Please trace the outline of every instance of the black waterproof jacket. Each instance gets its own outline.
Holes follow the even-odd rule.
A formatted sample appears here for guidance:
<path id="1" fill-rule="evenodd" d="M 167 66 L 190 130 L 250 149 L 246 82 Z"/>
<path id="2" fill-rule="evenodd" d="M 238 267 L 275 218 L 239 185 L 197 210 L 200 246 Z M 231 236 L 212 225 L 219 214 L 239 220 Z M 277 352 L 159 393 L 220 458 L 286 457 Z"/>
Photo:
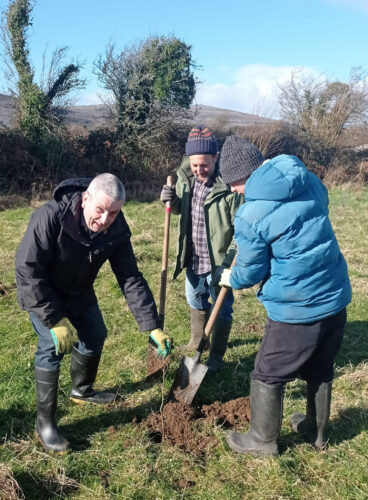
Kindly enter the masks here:
<path id="1" fill-rule="evenodd" d="M 62 318 L 70 314 L 77 315 L 97 301 L 93 286 L 94 281 L 102 265 L 108 259 L 130 309 L 138 324 L 140 331 L 152 330 L 159 327 L 159 323 L 156 306 L 151 292 L 146 281 L 138 269 L 130 238 L 131 234 L 127 223 L 121 211 L 106 233 L 102 232 L 91 238 L 88 230 L 82 222 L 81 193 L 87 189 L 91 179 L 80 178 L 63 181 L 54 191 L 53 199 L 34 212 L 16 254 L 16 277 L 18 300 L 21 309 L 33 312 L 47 328 L 51 328 Z"/>

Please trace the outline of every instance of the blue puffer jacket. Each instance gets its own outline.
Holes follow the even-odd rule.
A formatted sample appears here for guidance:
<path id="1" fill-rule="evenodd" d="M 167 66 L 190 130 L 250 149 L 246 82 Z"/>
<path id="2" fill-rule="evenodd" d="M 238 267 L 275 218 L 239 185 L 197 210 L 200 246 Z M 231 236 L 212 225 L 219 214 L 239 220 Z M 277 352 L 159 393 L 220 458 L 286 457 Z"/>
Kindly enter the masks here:
<path id="1" fill-rule="evenodd" d="M 345 307 L 351 300 L 351 289 L 345 259 L 341 253 L 328 216 L 328 196 L 326 188 L 314 174 L 308 171 L 302 162 L 296 156 L 280 155 L 265 163 L 252 174 L 245 186 L 245 203 L 238 210 L 235 217 L 235 239 L 238 249 L 236 264 L 231 273 L 230 284 L 236 289 L 247 288 L 262 282 L 257 294 L 258 298 L 264 305 L 271 320 L 289 323 L 309 323 L 335 314 Z"/>

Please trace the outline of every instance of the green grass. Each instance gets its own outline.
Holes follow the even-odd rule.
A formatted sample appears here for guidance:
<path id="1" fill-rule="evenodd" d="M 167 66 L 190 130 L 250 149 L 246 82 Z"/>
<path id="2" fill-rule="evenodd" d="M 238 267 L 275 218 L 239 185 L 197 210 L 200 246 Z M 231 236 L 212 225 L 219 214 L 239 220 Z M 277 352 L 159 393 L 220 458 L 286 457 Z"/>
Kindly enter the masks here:
<path id="1" fill-rule="evenodd" d="M 26 313 L 18 309 L 14 284 L 14 255 L 33 208 L 25 207 L 0 212 L 0 281 L 7 291 L 0 298 L 0 461 L 11 468 L 27 499 L 59 498 L 202 499 L 222 498 L 227 499 L 368 499 L 368 410 L 368 217 L 368 190 L 353 191 L 337 189 L 330 192 L 331 219 L 341 247 L 347 259 L 353 288 L 353 301 L 348 310 L 348 321 L 343 346 L 337 358 L 329 432 L 330 445 L 327 451 L 317 452 L 291 431 L 288 422 L 292 412 L 305 410 L 305 386 L 300 380 L 287 385 L 282 431 L 280 439 L 281 457 L 260 459 L 235 454 L 227 447 L 222 426 L 207 427 L 205 431 L 218 438 L 218 445 L 210 453 L 197 457 L 165 444 L 152 442 L 145 430 L 133 422 L 134 416 L 141 420 L 160 408 L 162 398 L 168 391 L 181 358 L 180 354 L 173 353 L 171 366 L 164 382 L 144 382 L 147 341 L 146 334 L 140 334 L 108 265 L 104 266 L 96 282 L 96 291 L 109 333 L 104 349 L 97 382 L 99 388 L 117 387 L 126 402 L 107 408 L 75 406 L 67 400 L 70 388 L 69 355 L 65 357 L 61 370 L 58 419 L 61 426 L 74 445 L 75 452 L 64 456 L 53 456 L 44 452 L 34 435 L 35 409 L 33 363 L 36 340 Z M 226 369 L 210 380 L 204 380 L 195 399 L 196 405 L 248 395 L 250 373 L 261 339 L 265 314 L 263 307 L 256 302 L 255 289 L 236 293 L 234 325 L 226 358 Z M 139 264 L 158 302 L 164 215 L 162 204 L 130 202 L 123 208 L 133 233 L 133 243 Z M 190 333 L 189 317 L 184 294 L 184 276 L 168 282 L 166 316 L 166 327 L 177 345 L 186 342 Z M 176 220 L 173 215 L 169 273 L 173 272 Z"/>

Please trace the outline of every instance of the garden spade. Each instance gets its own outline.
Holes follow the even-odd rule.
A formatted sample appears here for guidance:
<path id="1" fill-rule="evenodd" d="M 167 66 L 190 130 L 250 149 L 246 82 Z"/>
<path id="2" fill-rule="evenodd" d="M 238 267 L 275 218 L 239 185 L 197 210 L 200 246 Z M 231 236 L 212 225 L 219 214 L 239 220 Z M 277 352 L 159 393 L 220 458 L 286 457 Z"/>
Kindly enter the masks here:
<path id="1" fill-rule="evenodd" d="M 229 289 L 225 287 L 222 287 L 210 315 L 209 319 L 205 328 L 204 335 L 193 358 L 186 356 L 182 359 L 170 390 L 168 397 L 168 401 L 176 400 L 186 404 L 190 405 L 208 369 L 206 365 L 200 363 L 201 356 L 209 339 L 210 334 L 219 312 L 223 304 Z M 235 264 L 235 256 L 234 258 L 231 267 Z"/>
<path id="2" fill-rule="evenodd" d="M 170 201 L 165 203 L 165 213 L 164 236 L 162 260 L 161 277 L 160 295 L 159 312 L 160 326 L 163 330 L 164 326 L 165 307 L 166 299 L 167 269 L 169 244 L 170 222 L 170 218 L 171 210 Z M 170 361 L 170 355 L 163 359 L 158 356 L 157 347 L 149 336 L 148 346 L 147 361 L 146 376 L 148 377 L 166 368 Z M 172 186 L 172 176 L 167 176 L 167 185 Z"/>

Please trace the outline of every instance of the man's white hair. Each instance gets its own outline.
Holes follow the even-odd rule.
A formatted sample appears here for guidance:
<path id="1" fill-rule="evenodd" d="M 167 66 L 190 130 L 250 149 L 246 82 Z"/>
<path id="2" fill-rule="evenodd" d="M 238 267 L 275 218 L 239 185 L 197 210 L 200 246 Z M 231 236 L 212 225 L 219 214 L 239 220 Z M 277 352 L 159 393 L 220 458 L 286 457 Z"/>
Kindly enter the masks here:
<path id="1" fill-rule="evenodd" d="M 104 173 L 97 176 L 92 180 L 87 189 L 88 193 L 93 197 L 95 195 L 99 192 L 103 192 L 105 194 L 110 198 L 112 202 L 121 201 L 124 203 L 126 199 L 126 195 L 124 186 L 120 179 L 114 175 L 109 173 Z"/>

